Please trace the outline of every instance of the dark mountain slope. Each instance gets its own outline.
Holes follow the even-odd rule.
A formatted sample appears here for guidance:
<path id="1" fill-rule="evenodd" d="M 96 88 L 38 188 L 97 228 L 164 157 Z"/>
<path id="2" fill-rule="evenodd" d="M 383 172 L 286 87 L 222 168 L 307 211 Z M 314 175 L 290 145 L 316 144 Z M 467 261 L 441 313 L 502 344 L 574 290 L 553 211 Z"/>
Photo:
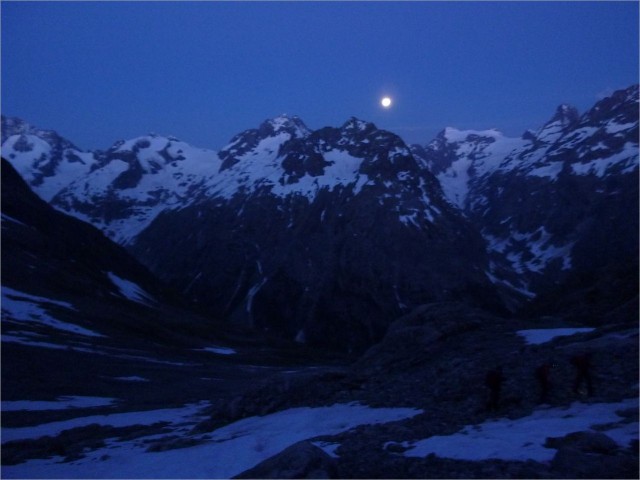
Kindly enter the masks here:
<path id="1" fill-rule="evenodd" d="M 162 284 L 120 246 L 109 240 L 95 227 L 57 211 L 33 193 L 11 165 L 3 158 L 2 165 L 2 283 L 4 294 L 23 303 L 32 297 L 50 299 L 50 304 L 69 304 L 70 308 L 57 309 L 73 323 L 92 329 L 101 334 L 130 335 L 147 340 L 154 338 L 172 342 L 198 331 L 211 331 L 211 326 L 205 326 L 205 320 L 186 315 L 182 321 L 177 313 L 180 303 L 180 297 Z M 11 332 L 14 328 L 4 325 L 3 333 Z"/>
<path id="2" fill-rule="evenodd" d="M 356 352 L 380 339 L 390 321 L 408 309 L 423 302 L 457 299 L 499 310 L 500 304 L 484 274 L 487 263 L 481 238 L 443 197 L 434 176 L 419 166 L 399 137 L 353 118 L 340 128 L 327 128 L 295 136 L 272 131 L 259 140 L 254 137 L 259 130 L 248 131 L 219 156 L 229 165 L 201 199 L 184 209 L 163 212 L 136 240 L 130 251 L 164 279 L 230 319 L 275 331 L 301 342 Z M 250 146 L 234 154 L 236 144 Z"/>
<path id="3" fill-rule="evenodd" d="M 553 313 L 551 305 L 562 308 L 560 290 L 567 296 L 574 285 L 584 285 L 586 279 L 607 276 L 607 272 L 638 268 L 638 117 L 638 85 L 634 85 L 598 102 L 581 116 L 573 106 L 561 105 L 550 120 L 537 131 L 528 131 L 521 139 L 507 138 L 495 131 L 460 131 L 448 128 L 426 147 L 413 147 L 414 152 L 437 176 L 448 199 L 459 206 L 466 216 L 483 234 L 491 260 L 490 273 L 494 282 L 512 302 L 512 307 L 537 310 L 544 303 L 548 305 L 547 313 Z M 610 305 L 630 300 L 628 293 L 610 299 Z M 626 291 L 637 289 L 637 281 L 631 281 Z M 547 296 L 556 297 L 554 301 L 537 298 Z M 595 315 L 602 314 L 599 308 L 592 308 Z M 535 298 L 536 307 L 528 305 Z"/>
<path id="4" fill-rule="evenodd" d="M 118 399 L 116 410 L 156 408 L 220 397 L 245 389 L 255 376 L 262 378 L 287 362 L 298 365 L 316 361 L 301 347 L 271 341 L 263 335 L 200 315 L 187 308 L 181 297 L 162 283 L 118 245 L 109 240 L 96 228 L 55 210 L 32 192 L 9 163 L 2 160 L 2 400 L 50 400 L 63 396 L 100 396 Z M 83 415 L 72 409 L 59 412 L 2 412 L 3 425 L 23 426 Z M 24 451 L 24 445 L 17 445 L 12 452 Z"/>

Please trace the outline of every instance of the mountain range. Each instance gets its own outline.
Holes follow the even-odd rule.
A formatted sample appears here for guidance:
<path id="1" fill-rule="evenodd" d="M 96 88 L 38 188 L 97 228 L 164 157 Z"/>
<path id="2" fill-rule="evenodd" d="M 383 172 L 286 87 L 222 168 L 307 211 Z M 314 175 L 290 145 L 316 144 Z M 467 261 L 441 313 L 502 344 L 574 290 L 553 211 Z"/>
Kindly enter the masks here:
<path id="1" fill-rule="evenodd" d="M 555 315 L 595 325 L 622 309 L 637 309 L 638 229 L 638 88 L 637 84 L 601 100 L 583 114 L 563 104 L 543 126 L 512 139 L 495 130 L 463 131 L 447 127 L 435 139 L 422 145 L 408 145 L 398 136 L 352 116 L 341 126 L 310 130 L 299 117 L 283 115 L 263 122 L 258 128 L 239 133 L 221 151 L 199 149 L 177 139 L 152 134 L 116 143 L 106 151 L 83 151 L 53 131 L 40 130 L 19 119 L 2 117 L 2 154 L 36 193 L 59 211 L 92 224 L 124 248 L 156 276 L 212 316 L 242 326 L 256 327 L 308 345 L 360 352 L 382 339 L 390 322 L 422 304 L 457 300 L 496 314 Z"/>

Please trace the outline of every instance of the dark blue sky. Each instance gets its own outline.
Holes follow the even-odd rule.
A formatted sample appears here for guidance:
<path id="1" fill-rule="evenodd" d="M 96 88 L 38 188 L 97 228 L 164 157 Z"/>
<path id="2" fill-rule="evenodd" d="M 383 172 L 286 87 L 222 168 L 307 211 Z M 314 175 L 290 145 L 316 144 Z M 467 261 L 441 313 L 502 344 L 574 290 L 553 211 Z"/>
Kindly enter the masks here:
<path id="1" fill-rule="evenodd" d="M 54 129 L 85 149 L 105 149 L 117 140 L 153 132 L 175 136 L 196 146 L 219 149 L 234 135 L 280 113 L 300 116 L 311 129 L 341 125 L 351 114 L 401 135 L 407 142 L 427 143 L 445 126 L 480 129 L 495 128 L 514 136 L 545 123 L 560 103 L 571 103 L 583 111 L 605 94 L 638 82 L 638 2 L 205 2 L 2 2 L 2 114 L 20 117 L 40 127 Z M 394 98 L 393 108 L 384 111 L 378 104 L 383 93 Z"/>

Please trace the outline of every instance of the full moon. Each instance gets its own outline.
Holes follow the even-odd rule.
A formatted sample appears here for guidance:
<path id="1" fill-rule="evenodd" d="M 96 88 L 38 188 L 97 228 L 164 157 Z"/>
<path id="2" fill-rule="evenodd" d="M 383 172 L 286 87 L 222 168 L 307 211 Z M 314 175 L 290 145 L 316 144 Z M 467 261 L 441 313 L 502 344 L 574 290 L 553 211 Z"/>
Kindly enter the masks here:
<path id="1" fill-rule="evenodd" d="M 384 108 L 388 108 L 391 106 L 392 102 L 392 101 L 390 97 L 383 97 L 380 102 L 381 104 Z"/>

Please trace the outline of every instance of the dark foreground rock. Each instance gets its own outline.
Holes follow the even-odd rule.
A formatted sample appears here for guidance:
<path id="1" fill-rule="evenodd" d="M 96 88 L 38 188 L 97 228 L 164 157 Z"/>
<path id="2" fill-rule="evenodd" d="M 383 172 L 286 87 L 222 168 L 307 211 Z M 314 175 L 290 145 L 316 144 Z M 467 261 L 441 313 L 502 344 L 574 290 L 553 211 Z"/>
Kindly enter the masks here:
<path id="1" fill-rule="evenodd" d="M 570 478 L 635 478 L 638 473 L 638 466 L 637 445 L 634 452 L 630 449 L 622 449 L 609 437 L 601 433 L 581 431 L 569 434 L 559 439 L 552 439 L 548 443 L 557 445 L 558 450 L 551 463 L 552 472 L 557 472 L 559 477 Z"/>
<path id="2" fill-rule="evenodd" d="M 338 478 L 337 464 L 336 459 L 327 454 L 320 448 L 307 441 L 302 441 L 293 445 L 277 455 L 233 478 L 268 478 L 293 479 L 297 478 L 310 479 Z"/>

